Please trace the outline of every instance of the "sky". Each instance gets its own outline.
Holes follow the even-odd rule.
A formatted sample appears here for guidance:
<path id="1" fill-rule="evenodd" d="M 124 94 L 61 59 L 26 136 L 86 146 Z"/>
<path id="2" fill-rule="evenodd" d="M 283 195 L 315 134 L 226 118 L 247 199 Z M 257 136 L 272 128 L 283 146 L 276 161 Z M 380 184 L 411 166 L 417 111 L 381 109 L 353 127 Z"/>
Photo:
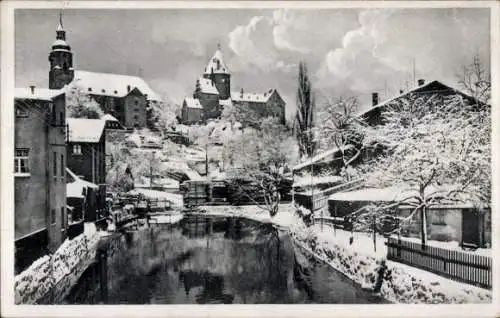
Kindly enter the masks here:
<path id="1" fill-rule="evenodd" d="M 275 87 L 287 103 L 287 118 L 294 115 L 299 60 L 306 62 L 318 103 L 341 96 L 357 96 L 363 105 L 369 106 L 372 92 L 378 92 L 381 99 L 395 95 L 401 89 L 413 86 L 413 79 L 439 80 L 458 88 L 457 75 L 463 66 L 471 62 L 476 53 L 488 69 L 490 64 L 490 11 L 483 8 L 429 9 L 384 9 L 160 9 L 154 10 L 140 9 L 64 9 L 63 22 L 68 42 L 74 53 L 74 68 L 80 70 L 142 76 L 161 96 L 180 104 L 184 97 L 192 95 L 196 81 L 220 43 L 231 76 L 232 91 L 263 92 Z M 48 54 L 55 37 L 59 11 L 46 9 L 15 9 L 15 81 L 17 87 L 32 85 L 48 87 Z"/>

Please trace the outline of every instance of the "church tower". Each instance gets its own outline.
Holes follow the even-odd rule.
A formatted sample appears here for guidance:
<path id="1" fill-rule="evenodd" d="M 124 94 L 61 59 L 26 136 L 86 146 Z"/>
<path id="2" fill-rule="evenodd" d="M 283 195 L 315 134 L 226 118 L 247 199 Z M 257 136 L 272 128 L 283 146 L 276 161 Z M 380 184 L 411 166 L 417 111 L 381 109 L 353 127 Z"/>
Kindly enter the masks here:
<path id="1" fill-rule="evenodd" d="M 217 50 L 214 55 L 210 60 L 205 68 L 203 76 L 205 78 L 212 80 L 218 90 L 220 99 L 226 99 L 230 98 L 230 80 L 231 76 L 227 67 L 224 61 L 222 53 L 220 43 Z"/>
<path id="2" fill-rule="evenodd" d="M 66 33 L 63 27 L 62 20 L 62 13 L 60 13 L 59 25 L 56 30 L 56 39 L 52 46 L 52 49 L 49 55 L 50 68 L 49 75 L 49 89 L 59 89 L 70 83 L 74 79 L 73 58 L 73 54 L 70 47 L 66 41 Z"/>

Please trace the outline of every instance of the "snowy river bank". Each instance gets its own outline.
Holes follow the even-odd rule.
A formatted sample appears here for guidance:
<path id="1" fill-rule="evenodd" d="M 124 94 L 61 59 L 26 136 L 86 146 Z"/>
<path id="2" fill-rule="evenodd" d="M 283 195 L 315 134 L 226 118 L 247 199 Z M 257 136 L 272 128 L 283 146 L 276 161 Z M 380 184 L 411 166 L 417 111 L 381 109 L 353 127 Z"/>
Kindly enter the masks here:
<path id="1" fill-rule="evenodd" d="M 66 239 L 54 254 L 44 256 L 36 261 L 29 267 L 15 277 L 14 287 L 15 291 L 15 304 L 51 304 L 61 302 L 85 270 L 96 258 L 97 250 L 100 239 L 108 233 L 104 231 L 97 231 L 94 224 L 90 223 L 86 223 L 84 233 L 71 240 Z"/>
<path id="2" fill-rule="evenodd" d="M 296 244 L 309 251 L 336 270 L 340 272 L 365 289 L 373 290 L 377 280 L 377 271 L 382 261 L 385 261 L 387 268 L 387 274 L 382 283 L 379 294 L 387 300 L 393 303 L 428 304 L 459 304 L 492 303 L 492 291 L 458 282 L 403 264 L 386 260 L 385 249 L 379 247 L 377 253 L 373 250 L 370 237 L 356 234 L 354 242 L 350 242 L 350 233 L 338 229 L 334 232 L 333 228 L 326 226 L 322 228 L 317 226 L 307 227 L 302 222 L 295 214 L 291 205 L 282 205 L 279 212 L 274 218 L 270 218 L 268 212 L 256 206 L 234 206 L 202 207 L 205 215 L 216 215 L 239 216 L 267 223 L 271 223 L 281 229 L 288 231 Z"/>

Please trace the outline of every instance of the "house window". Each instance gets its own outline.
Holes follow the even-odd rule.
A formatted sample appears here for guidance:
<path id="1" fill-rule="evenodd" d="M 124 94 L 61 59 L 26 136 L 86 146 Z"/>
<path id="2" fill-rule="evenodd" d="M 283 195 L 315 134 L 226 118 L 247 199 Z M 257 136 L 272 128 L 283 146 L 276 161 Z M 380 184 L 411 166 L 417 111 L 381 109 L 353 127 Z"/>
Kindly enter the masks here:
<path id="1" fill-rule="evenodd" d="M 139 103 L 139 101 L 138 100 L 134 100 L 134 104 L 137 106 Z"/>
<path id="2" fill-rule="evenodd" d="M 65 176 L 64 175 L 65 166 L 64 163 L 64 156 L 62 153 L 60 156 L 60 167 L 61 177 Z"/>
<path id="3" fill-rule="evenodd" d="M 56 211 L 55 209 L 51 209 L 51 213 L 50 218 L 51 224 L 55 224 L 56 222 Z"/>
<path id="4" fill-rule="evenodd" d="M 57 153 L 55 152 L 53 152 L 53 176 L 56 177 L 57 175 Z"/>
<path id="5" fill-rule="evenodd" d="M 15 109 L 15 114 L 16 118 L 28 117 L 28 114 L 25 108 L 26 107 L 17 106 Z"/>
<path id="6" fill-rule="evenodd" d="M 77 155 L 81 155 L 82 153 L 81 145 L 77 144 L 75 145 L 73 145 L 73 154 Z"/>
<path id="7" fill-rule="evenodd" d="M 62 110 L 60 113 L 60 125 L 63 126 L 64 126 L 65 122 L 64 124 L 64 114 Z"/>
<path id="8" fill-rule="evenodd" d="M 137 122 L 138 118 L 138 115 L 134 115 L 134 118 Z"/>
<path id="9" fill-rule="evenodd" d="M 17 148 L 19 149 L 15 149 L 14 166 L 14 173 L 17 174 L 29 174 L 29 149 L 23 149 Z"/>

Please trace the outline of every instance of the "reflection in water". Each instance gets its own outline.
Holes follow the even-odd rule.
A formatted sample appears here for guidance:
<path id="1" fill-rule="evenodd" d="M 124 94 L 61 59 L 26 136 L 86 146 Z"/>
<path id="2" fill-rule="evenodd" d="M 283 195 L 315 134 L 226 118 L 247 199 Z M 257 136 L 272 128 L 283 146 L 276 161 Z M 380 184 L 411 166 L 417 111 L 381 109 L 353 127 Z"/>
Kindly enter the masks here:
<path id="1" fill-rule="evenodd" d="M 149 228 L 127 233 L 112 240 L 108 248 L 107 269 L 107 304 L 144 304 L 267 303 L 366 303 L 379 302 L 347 279 L 327 266 L 317 262 L 295 247 L 287 235 L 279 232 L 270 225 L 239 218 L 187 216 L 178 227 L 155 225 Z M 99 283 L 94 280 L 89 284 L 84 275 L 67 299 L 68 303 L 102 303 L 104 299 L 96 299 L 96 287 Z"/>

